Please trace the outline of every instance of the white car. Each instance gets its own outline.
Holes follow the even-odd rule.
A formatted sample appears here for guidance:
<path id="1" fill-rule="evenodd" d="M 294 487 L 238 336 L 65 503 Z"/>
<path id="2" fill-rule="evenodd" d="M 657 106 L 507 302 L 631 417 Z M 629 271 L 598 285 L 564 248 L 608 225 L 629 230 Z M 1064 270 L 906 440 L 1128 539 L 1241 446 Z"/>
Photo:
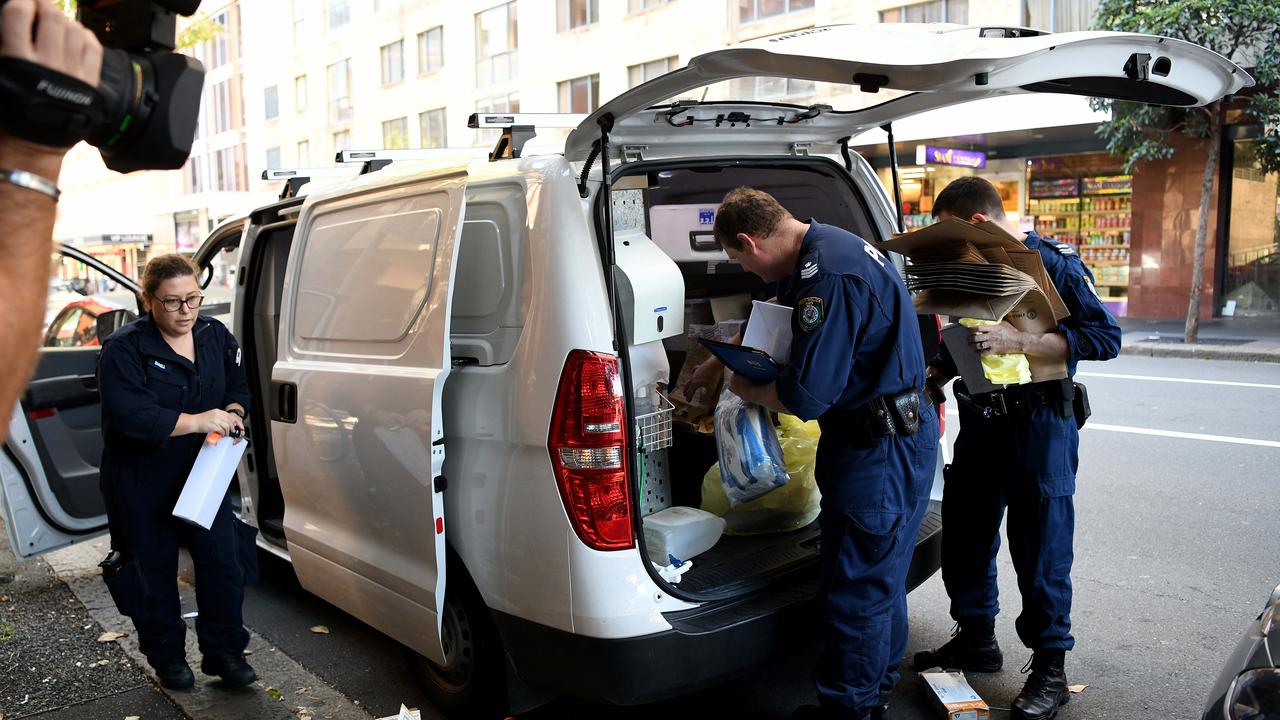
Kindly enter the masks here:
<path id="1" fill-rule="evenodd" d="M 626 705 L 686 692 L 758 665 L 804 629 L 817 585 L 817 527 L 763 536 L 721 538 L 675 585 L 647 559 L 642 530 L 646 514 L 671 500 L 651 491 L 699 484 L 716 454 L 690 433 L 675 433 L 672 448 L 638 450 L 637 416 L 649 414 L 654 381 L 675 381 L 688 300 L 764 291 L 758 280 L 731 263 L 709 238 L 711 218 L 722 194 L 741 184 L 766 189 L 797 215 L 841 226 L 876 244 L 897 231 L 897 213 L 869 165 L 846 147 L 848 138 L 906 116 L 958 102 L 1013 93 L 1056 92 L 1201 106 L 1253 82 L 1246 73 L 1219 55 L 1185 42 L 1137 34 L 1085 32 L 1050 35 L 1027 30 L 936 25 L 819 26 L 696 56 L 686 67 L 627 91 L 584 119 L 557 153 L 525 155 L 521 127 L 511 127 L 494 159 L 465 150 L 404 162 L 262 208 L 215 231 L 196 258 L 201 262 L 240 246 L 232 320 L 257 398 L 250 417 L 251 445 L 239 471 L 243 516 L 261 529 L 260 546 L 290 560 L 303 586 L 419 653 L 428 688 L 439 705 L 468 716 L 528 709 L 561 692 Z M 63 496 L 98 492 L 87 472 L 60 494 L 44 448 L 57 447 L 56 430 L 15 409 L 2 473 L 7 525 L 22 556 L 101 533 L 103 518 L 70 518 L 60 507 Z M 759 102 L 666 102 L 716 83 L 752 75 L 852 84 L 893 98 L 853 112 Z M 936 501 L 918 537 L 912 587 L 937 570 L 940 528 Z"/>

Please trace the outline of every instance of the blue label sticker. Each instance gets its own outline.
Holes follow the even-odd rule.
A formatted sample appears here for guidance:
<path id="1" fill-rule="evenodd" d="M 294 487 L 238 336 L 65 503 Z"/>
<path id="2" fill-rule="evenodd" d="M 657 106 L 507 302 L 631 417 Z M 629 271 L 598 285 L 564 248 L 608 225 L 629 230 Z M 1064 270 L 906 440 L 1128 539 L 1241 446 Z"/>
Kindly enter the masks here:
<path id="1" fill-rule="evenodd" d="M 655 314 L 656 313 L 660 313 L 664 312 L 668 310 L 668 307 L 664 306 L 663 307 L 659 307 L 654 309 Z"/>
<path id="2" fill-rule="evenodd" d="M 712 225 L 714 222 L 715 209 L 699 209 L 699 225 Z"/>

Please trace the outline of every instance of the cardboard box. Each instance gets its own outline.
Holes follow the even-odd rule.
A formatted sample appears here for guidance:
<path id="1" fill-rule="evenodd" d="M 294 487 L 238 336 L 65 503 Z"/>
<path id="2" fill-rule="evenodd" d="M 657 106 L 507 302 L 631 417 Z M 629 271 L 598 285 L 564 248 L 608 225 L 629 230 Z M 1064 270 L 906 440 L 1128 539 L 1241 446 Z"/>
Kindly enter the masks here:
<path id="1" fill-rule="evenodd" d="M 929 689 L 937 707 L 942 711 L 941 717 L 947 720 L 990 720 L 990 709 L 982 699 L 968 684 L 963 674 L 959 672 L 928 671 L 920 674 Z"/>
<path id="2" fill-rule="evenodd" d="M 738 334 L 742 325 L 741 321 L 730 321 L 709 325 L 689 325 L 685 334 L 688 346 L 688 352 L 673 390 L 668 397 L 674 406 L 673 421 L 701 433 L 708 434 L 713 433 L 712 414 L 719 397 L 719 389 L 690 398 L 687 394 L 687 387 L 696 368 L 711 355 L 704 345 L 697 342 L 697 338 L 702 337 L 715 340 L 728 341 Z"/>

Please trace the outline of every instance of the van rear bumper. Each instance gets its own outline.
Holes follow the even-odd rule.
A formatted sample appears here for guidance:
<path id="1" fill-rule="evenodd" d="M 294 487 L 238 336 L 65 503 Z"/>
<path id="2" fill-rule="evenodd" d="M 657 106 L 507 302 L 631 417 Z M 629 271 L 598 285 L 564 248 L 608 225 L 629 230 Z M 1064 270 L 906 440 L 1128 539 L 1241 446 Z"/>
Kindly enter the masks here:
<path id="1" fill-rule="evenodd" d="M 817 639 L 816 605 L 818 574 L 816 563 L 787 577 L 784 590 L 758 594 L 739 600 L 714 603 L 688 611 L 665 614 L 673 629 L 631 638 L 603 639 L 577 635 L 499 612 L 492 613 L 505 645 L 512 672 L 528 685 L 613 705 L 636 705 L 679 696 L 753 670 L 777 655 Z M 940 505 L 934 501 L 918 535 L 907 587 L 913 589 L 939 569 L 941 540 Z"/>

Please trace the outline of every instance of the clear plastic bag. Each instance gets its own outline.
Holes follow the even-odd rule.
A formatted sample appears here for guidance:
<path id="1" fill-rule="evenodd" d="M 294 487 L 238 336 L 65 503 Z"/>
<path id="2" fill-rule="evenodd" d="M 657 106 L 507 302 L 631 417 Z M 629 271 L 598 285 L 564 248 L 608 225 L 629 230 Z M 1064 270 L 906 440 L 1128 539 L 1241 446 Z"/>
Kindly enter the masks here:
<path id="1" fill-rule="evenodd" d="M 715 430 L 722 485 L 731 507 L 752 501 L 786 484 L 789 479 L 781 446 L 766 409 L 746 402 L 729 390 L 726 384 L 715 411 Z"/>
<path id="2" fill-rule="evenodd" d="M 703 478 L 701 509 L 723 517 L 726 522 L 726 535 L 743 535 L 784 532 L 801 528 L 812 522 L 820 512 L 821 494 L 817 487 L 815 473 L 817 447 L 821 432 L 816 420 L 804 422 L 791 415 L 780 415 L 778 434 L 790 480 L 786 485 L 755 500 L 732 507 L 722 485 L 719 465 L 712 465 Z"/>

